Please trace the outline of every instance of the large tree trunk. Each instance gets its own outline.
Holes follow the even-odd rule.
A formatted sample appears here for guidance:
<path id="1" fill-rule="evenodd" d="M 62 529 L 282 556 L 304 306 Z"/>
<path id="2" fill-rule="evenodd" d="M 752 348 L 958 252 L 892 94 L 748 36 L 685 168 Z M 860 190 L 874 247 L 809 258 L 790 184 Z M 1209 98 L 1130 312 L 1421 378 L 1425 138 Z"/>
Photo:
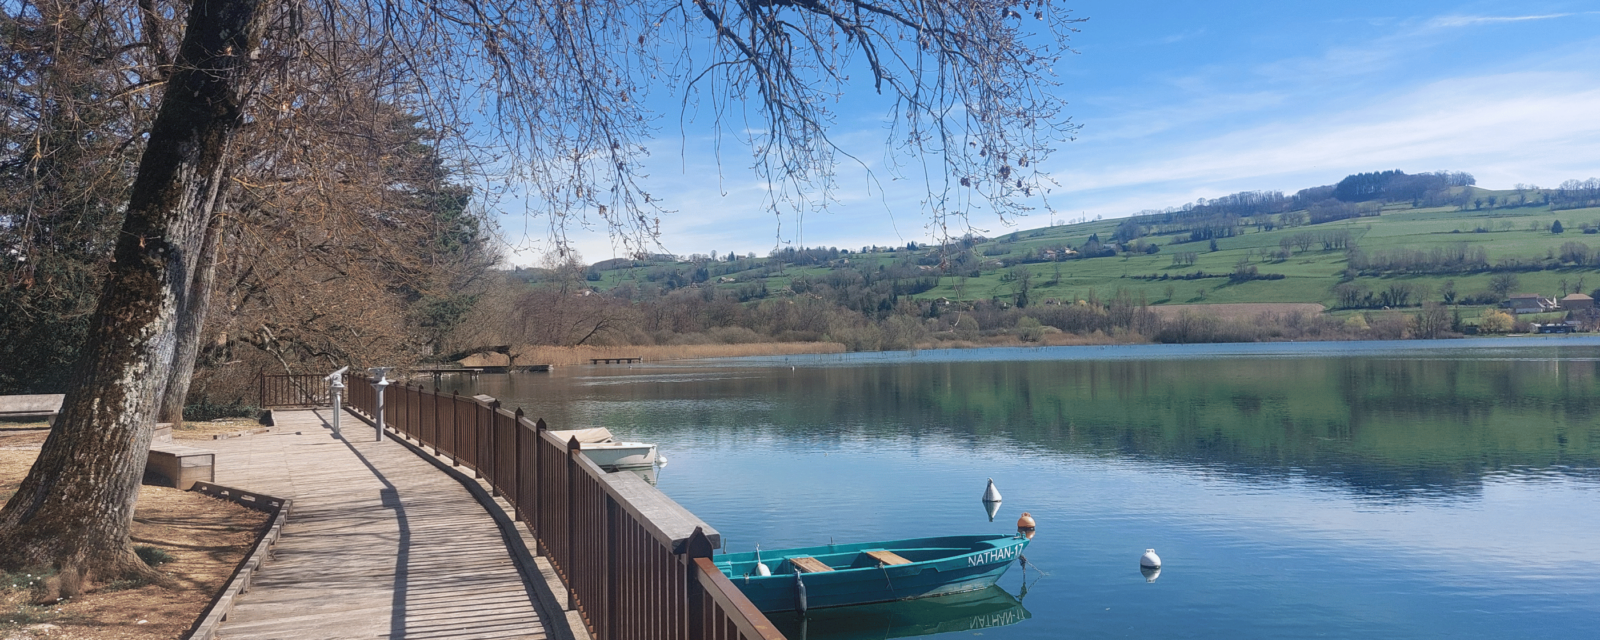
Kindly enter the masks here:
<path id="1" fill-rule="evenodd" d="M 155 576 L 132 551 L 128 534 L 153 430 L 158 397 L 169 376 L 178 312 L 193 307 L 186 302 L 221 178 L 230 137 L 239 125 L 246 92 L 245 74 L 265 28 L 270 0 L 195 0 L 188 17 L 183 43 L 159 113 L 150 132 L 106 284 L 59 417 L 30 472 L 0 513 L 0 569 L 56 568 L 61 595 L 75 594 L 81 584 L 128 575 Z"/>
<path id="2" fill-rule="evenodd" d="M 158 423 L 181 423 L 186 402 L 200 348 L 203 331 L 208 315 L 215 278 L 215 258 L 222 234 L 223 216 L 211 216 L 185 299 L 186 305 L 178 311 L 174 353 L 170 374 L 161 395 L 160 409 L 156 419 Z M 223 208 L 219 202 L 215 208 Z"/>

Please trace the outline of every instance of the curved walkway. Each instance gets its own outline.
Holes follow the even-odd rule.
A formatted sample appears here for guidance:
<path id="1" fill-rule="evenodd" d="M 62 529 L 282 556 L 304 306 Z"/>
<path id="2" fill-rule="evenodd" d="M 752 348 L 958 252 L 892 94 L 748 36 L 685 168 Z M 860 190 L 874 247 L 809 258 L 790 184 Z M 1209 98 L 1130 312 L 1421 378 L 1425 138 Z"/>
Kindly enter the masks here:
<path id="1" fill-rule="evenodd" d="M 269 432 L 206 444 L 216 451 L 216 483 L 293 499 L 293 511 L 269 562 L 263 566 L 220 630 L 229 640 L 249 638 L 547 638 L 546 630 L 530 586 L 525 584 L 495 522 L 462 485 L 395 441 L 374 442 L 374 429 L 347 413 L 340 422 L 347 439 L 333 437 L 330 409 L 275 412 L 276 426 Z"/>

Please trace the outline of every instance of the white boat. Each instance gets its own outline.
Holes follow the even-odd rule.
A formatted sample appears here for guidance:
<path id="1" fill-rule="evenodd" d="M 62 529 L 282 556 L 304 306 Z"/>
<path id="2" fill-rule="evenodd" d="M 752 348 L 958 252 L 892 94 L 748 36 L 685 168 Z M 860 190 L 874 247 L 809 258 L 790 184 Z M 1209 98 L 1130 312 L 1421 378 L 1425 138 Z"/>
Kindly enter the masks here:
<path id="1" fill-rule="evenodd" d="M 650 443 L 619 441 L 605 428 L 592 428 L 575 430 L 553 430 L 549 432 L 564 441 L 576 438 L 580 444 L 580 448 L 589 459 L 601 467 L 610 470 L 620 468 L 653 466 L 658 460 L 656 444 Z"/>

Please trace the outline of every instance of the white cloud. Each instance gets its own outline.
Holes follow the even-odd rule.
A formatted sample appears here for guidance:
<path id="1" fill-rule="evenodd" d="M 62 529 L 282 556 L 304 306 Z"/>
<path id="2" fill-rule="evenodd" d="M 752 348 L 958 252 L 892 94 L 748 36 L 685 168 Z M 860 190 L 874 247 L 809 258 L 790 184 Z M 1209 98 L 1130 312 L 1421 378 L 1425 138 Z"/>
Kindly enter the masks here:
<path id="1" fill-rule="evenodd" d="M 1571 13 L 1557 13 L 1552 14 L 1513 16 L 1484 16 L 1462 15 L 1443 16 L 1432 19 L 1427 23 L 1429 27 L 1444 28 L 1455 28 L 1491 24 L 1545 20 L 1569 17 L 1581 14 Z"/>
<path id="2" fill-rule="evenodd" d="M 1116 164 L 1064 165 L 1055 173 L 1077 203 L 1067 208 L 1111 215 L 1126 215 L 1142 208 L 1159 208 L 1242 189 L 1293 189 L 1335 180 L 1350 172 L 1395 168 L 1413 171 L 1448 169 L 1474 171 L 1484 185 L 1495 186 L 1501 181 L 1553 184 L 1600 165 L 1600 121 L 1591 116 L 1600 112 L 1600 91 L 1594 78 L 1578 74 L 1526 73 L 1450 79 L 1335 115 L 1319 114 L 1236 130 L 1184 145 L 1155 149 L 1146 154 L 1124 154 Z M 1507 86 L 1528 88 L 1518 92 L 1503 91 Z M 1091 154 L 1103 164 L 1104 154 Z M 1320 181 L 1303 182 L 1320 174 Z"/>

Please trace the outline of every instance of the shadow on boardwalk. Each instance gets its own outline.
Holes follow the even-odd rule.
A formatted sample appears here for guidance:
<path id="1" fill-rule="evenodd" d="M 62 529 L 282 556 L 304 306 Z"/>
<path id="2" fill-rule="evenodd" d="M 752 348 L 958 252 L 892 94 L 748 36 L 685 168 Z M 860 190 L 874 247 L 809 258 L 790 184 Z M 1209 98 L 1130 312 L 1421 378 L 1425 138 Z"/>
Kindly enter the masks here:
<path id="1" fill-rule="evenodd" d="M 277 425 L 271 432 L 207 444 L 217 451 L 217 482 L 292 499 L 295 507 L 275 551 L 220 631 L 225 638 L 547 638 L 531 587 L 525 584 L 494 520 L 460 484 L 395 441 L 374 442 L 374 429 L 347 413 L 341 422 L 346 439 L 335 438 L 329 422 L 331 409 L 276 412 Z"/>

